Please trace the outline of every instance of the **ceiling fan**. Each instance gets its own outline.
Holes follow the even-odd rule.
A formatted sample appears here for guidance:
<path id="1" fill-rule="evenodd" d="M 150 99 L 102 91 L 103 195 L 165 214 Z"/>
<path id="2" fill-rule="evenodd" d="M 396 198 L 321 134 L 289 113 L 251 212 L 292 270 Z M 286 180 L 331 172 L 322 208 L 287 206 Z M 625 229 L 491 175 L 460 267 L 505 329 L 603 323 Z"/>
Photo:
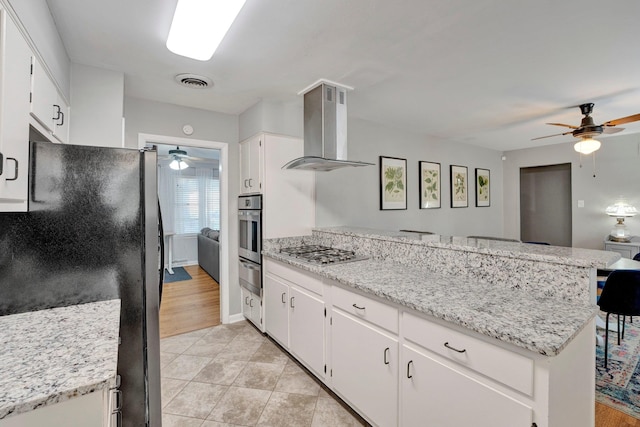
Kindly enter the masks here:
<path id="1" fill-rule="evenodd" d="M 179 148 L 179 146 L 176 146 L 176 149 L 169 150 L 169 156 L 172 160 L 168 167 L 174 170 L 181 170 L 185 169 L 189 167 L 189 164 L 183 159 L 188 157 L 187 152 Z"/>
<path id="2" fill-rule="evenodd" d="M 549 125 L 566 127 L 572 130 L 563 133 L 534 138 L 531 140 L 536 140 L 551 137 L 571 134 L 575 137 L 581 140 L 574 145 L 575 150 L 583 154 L 589 154 L 599 149 L 601 144 L 596 140 L 592 138 L 601 134 L 613 134 L 624 130 L 624 128 L 616 128 L 615 126 L 636 121 L 640 121 L 640 114 L 633 115 L 605 122 L 599 125 L 595 124 L 593 118 L 590 116 L 593 110 L 594 105 L 592 102 L 579 105 L 581 112 L 584 116 L 582 119 L 580 126 L 576 126 L 560 123 L 546 123 Z"/>

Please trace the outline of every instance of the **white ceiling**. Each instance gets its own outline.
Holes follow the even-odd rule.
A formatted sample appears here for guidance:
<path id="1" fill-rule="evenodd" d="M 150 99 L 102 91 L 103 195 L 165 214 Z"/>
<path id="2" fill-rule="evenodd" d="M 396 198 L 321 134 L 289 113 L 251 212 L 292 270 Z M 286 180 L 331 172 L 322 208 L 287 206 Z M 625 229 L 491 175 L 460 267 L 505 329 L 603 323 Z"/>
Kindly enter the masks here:
<path id="1" fill-rule="evenodd" d="M 349 115 L 423 135 L 426 139 L 467 143 L 502 150 L 572 141 L 570 136 L 531 142 L 530 138 L 563 132 L 561 128 L 544 125 L 550 121 L 578 125 L 582 116 L 578 108 L 569 108 L 588 101 L 596 103 L 593 116 L 598 123 L 640 112 L 640 0 L 559 0 L 248 0 L 211 61 L 203 62 L 187 59 L 167 51 L 165 44 L 176 0 L 47 0 L 72 62 L 125 72 L 125 95 L 238 115 L 261 99 L 303 104 L 297 92 L 323 77 L 355 88 L 349 95 Z M 210 77 L 216 83 L 212 89 L 199 90 L 178 86 L 172 79 L 178 73 L 196 73 Z M 624 125 L 624 133 L 640 132 L 640 123 Z"/>

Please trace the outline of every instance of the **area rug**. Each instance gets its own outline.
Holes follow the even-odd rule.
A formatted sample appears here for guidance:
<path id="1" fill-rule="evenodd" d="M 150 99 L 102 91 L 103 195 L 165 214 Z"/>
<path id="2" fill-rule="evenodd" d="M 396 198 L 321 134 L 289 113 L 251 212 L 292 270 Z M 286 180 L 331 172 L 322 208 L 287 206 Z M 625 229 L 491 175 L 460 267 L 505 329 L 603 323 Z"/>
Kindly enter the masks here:
<path id="1" fill-rule="evenodd" d="M 165 268 L 163 283 L 168 283 L 189 280 L 193 279 L 186 270 L 182 267 L 173 267 L 174 274 L 170 274 Z"/>
<path id="2" fill-rule="evenodd" d="M 617 333 L 609 330 L 608 361 L 608 368 L 604 369 L 604 345 L 596 347 L 596 401 L 623 412 L 635 418 L 640 418 L 640 317 L 636 317 L 632 325 L 627 321 L 625 328 L 625 335 L 619 346 L 617 342 Z M 609 319 L 611 323 L 616 324 L 617 316 L 611 315 Z M 604 338 L 605 330 L 597 328 L 598 334 Z M 605 320 L 606 314 L 601 314 L 601 318 Z"/>

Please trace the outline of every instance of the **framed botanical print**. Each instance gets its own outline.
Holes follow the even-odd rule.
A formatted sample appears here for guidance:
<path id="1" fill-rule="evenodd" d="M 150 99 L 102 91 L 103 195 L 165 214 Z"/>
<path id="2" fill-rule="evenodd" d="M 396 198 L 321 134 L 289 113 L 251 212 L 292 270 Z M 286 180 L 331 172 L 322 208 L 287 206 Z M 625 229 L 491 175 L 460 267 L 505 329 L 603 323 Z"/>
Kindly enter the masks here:
<path id="1" fill-rule="evenodd" d="M 380 210 L 392 210 L 407 209 L 406 172 L 407 167 L 406 159 L 380 156 Z"/>
<path id="2" fill-rule="evenodd" d="M 450 168 L 451 196 L 451 208 L 464 207 L 468 207 L 468 176 L 467 167 L 455 165 L 451 165 Z"/>
<path id="3" fill-rule="evenodd" d="M 419 161 L 419 185 L 420 197 L 419 202 L 420 209 L 441 208 L 441 167 L 440 163 L 421 161 Z"/>
<path id="4" fill-rule="evenodd" d="M 490 206 L 490 170 L 486 169 L 476 168 L 475 171 L 475 178 L 476 200 L 476 207 L 486 207 Z"/>

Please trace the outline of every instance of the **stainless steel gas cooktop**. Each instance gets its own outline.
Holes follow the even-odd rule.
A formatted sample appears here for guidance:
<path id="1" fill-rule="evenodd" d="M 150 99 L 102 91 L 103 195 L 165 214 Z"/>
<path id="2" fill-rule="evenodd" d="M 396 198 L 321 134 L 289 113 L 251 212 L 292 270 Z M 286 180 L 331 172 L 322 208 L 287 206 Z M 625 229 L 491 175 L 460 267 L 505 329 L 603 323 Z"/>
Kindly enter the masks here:
<path id="1" fill-rule="evenodd" d="M 305 245 L 303 246 L 289 247 L 280 249 L 280 253 L 296 259 L 296 260 L 310 264 L 317 265 L 328 265 L 369 259 L 368 257 L 354 254 L 355 252 L 318 245 Z"/>

